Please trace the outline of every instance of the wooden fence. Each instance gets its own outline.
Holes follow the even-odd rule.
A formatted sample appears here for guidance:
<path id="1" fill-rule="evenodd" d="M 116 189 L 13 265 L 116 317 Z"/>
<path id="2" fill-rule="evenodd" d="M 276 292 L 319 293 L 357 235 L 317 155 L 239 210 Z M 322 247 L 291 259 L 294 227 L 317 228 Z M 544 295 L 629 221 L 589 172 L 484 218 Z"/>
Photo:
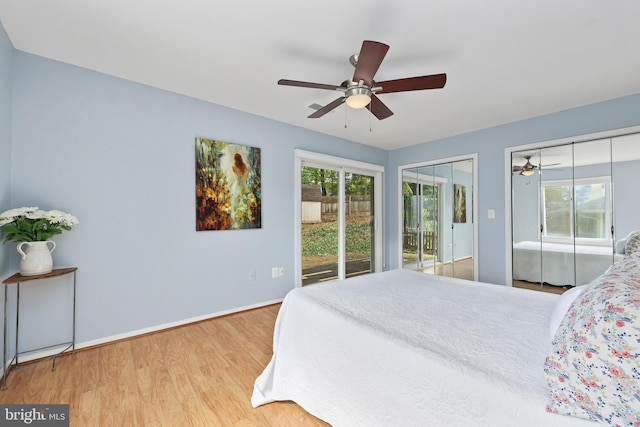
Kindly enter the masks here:
<path id="1" fill-rule="evenodd" d="M 369 195 L 360 196 L 358 195 L 346 196 L 345 203 L 345 213 L 347 216 L 352 215 L 370 215 L 371 209 L 371 201 Z M 336 196 L 324 196 L 321 205 L 321 210 L 322 214 L 338 214 L 338 201 Z"/>
<path id="2" fill-rule="evenodd" d="M 418 247 L 418 234 L 416 230 L 410 229 L 404 229 L 403 234 L 403 252 L 410 252 L 417 251 Z M 428 253 L 433 254 L 435 250 L 436 246 L 436 238 L 437 234 L 433 231 L 427 231 L 422 233 L 423 241 L 422 240 L 423 249 L 423 253 Z"/>

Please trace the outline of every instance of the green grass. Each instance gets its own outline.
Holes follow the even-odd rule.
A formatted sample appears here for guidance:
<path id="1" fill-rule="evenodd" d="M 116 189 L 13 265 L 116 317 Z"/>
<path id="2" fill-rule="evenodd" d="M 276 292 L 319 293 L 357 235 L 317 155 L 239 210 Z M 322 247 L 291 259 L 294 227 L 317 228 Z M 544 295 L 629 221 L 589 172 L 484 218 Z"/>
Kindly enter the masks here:
<path id="1" fill-rule="evenodd" d="M 302 231 L 303 257 L 326 257 L 337 256 L 338 240 L 338 227 L 337 222 L 325 222 L 318 224 L 302 224 Z M 356 255 L 362 257 L 368 257 L 371 252 L 371 235 L 368 218 L 364 218 L 353 222 L 351 220 L 346 226 L 346 253 L 350 255 Z"/>

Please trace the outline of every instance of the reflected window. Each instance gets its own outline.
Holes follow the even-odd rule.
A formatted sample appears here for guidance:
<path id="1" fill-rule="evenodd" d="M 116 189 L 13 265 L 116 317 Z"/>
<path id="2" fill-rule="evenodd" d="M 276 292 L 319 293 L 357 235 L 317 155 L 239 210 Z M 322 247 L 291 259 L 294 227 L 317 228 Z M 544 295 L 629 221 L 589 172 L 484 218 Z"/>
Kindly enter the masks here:
<path id="1" fill-rule="evenodd" d="M 544 224 L 543 231 L 543 238 L 548 241 L 556 240 L 560 241 L 575 239 L 587 243 L 610 243 L 608 238 L 611 228 L 611 218 L 609 214 L 610 198 L 610 177 L 602 177 L 582 180 L 575 180 L 575 186 L 572 186 L 570 181 L 547 181 L 542 183 Z M 575 194 L 575 203 L 572 202 Z"/>

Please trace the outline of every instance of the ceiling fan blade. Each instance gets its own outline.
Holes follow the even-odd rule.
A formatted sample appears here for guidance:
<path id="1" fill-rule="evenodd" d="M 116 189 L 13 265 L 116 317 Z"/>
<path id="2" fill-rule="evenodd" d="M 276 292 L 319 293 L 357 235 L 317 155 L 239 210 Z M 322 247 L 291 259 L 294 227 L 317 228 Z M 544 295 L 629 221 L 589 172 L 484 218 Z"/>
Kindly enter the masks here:
<path id="1" fill-rule="evenodd" d="M 341 86 L 331 85 L 327 84 L 315 83 L 299 81 L 283 79 L 279 79 L 278 84 L 281 85 L 301 87 L 332 90 L 336 90 L 345 89 Z"/>
<path id="2" fill-rule="evenodd" d="M 512 169 L 513 172 L 518 172 L 522 170 L 524 168 L 521 166 L 513 166 Z"/>
<path id="3" fill-rule="evenodd" d="M 364 40 L 360 52 L 357 59 L 357 63 L 352 80 L 356 82 L 363 80 L 365 85 L 372 86 L 373 79 L 389 48 L 388 45 L 379 42 Z"/>
<path id="4" fill-rule="evenodd" d="M 323 107 L 319 109 L 315 112 L 308 116 L 308 118 L 317 118 L 321 117 L 332 110 L 339 106 L 345 102 L 345 97 L 341 97 Z"/>
<path id="5" fill-rule="evenodd" d="M 379 98 L 372 94 L 371 98 L 371 102 L 369 106 L 370 112 L 380 120 L 387 118 L 394 114 Z"/>
<path id="6" fill-rule="evenodd" d="M 375 87 L 382 87 L 382 90 L 375 92 L 378 94 L 411 91 L 417 90 L 438 89 L 444 87 L 447 79 L 445 74 L 434 74 L 436 75 L 431 75 L 407 78 L 379 82 L 375 82 Z"/>

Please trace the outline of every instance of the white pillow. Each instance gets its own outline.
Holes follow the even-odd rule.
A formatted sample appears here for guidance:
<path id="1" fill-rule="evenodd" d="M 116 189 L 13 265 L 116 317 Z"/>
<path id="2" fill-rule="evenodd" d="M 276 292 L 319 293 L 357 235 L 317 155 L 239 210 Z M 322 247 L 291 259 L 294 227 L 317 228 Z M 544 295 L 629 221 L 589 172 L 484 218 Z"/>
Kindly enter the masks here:
<path id="1" fill-rule="evenodd" d="M 627 241 L 625 247 L 625 254 L 637 257 L 640 256 L 640 231 L 634 231 L 629 234 L 626 238 Z"/>
<path id="2" fill-rule="evenodd" d="M 617 243 L 616 241 L 615 249 L 615 253 L 620 254 L 624 254 L 627 241 L 627 238 L 619 239 Z"/>
<path id="3" fill-rule="evenodd" d="M 588 286 L 584 285 L 585 286 L 576 286 L 564 292 L 556 304 L 550 318 L 549 329 L 551 339 L 553 339 L 559 326 L 574 300 L 577 299 Z"/>

